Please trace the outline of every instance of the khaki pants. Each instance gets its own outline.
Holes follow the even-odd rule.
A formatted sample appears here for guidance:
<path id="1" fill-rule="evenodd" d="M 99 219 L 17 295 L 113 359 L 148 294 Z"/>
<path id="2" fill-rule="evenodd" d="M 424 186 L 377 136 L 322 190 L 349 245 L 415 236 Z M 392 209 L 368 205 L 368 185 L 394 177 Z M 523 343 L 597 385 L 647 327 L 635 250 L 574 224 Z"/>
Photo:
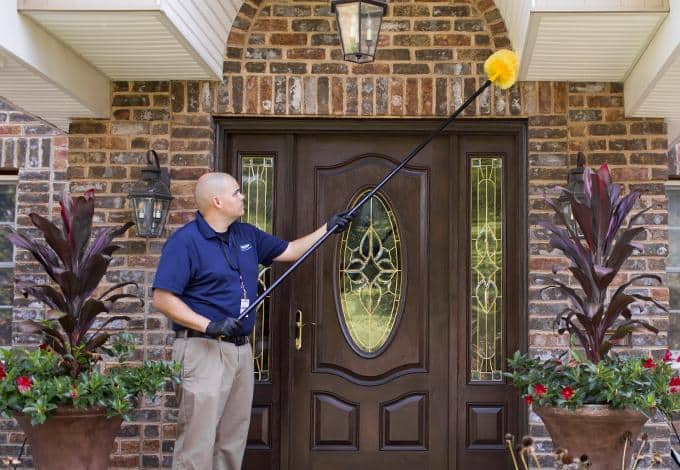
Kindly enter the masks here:
<path id="1" fill-rule="evenodd" d="M 174 448 L 173 469 L 210 470 L 240 470 L 246 443 L 251 412 L 254 382 L 252 350 L 250 344 L 239 346 L 226 342 L 203 338 L 177 338 L 173 347 L 173 359 L 182 363 L 182 380 L 176 391 L 179 404 L 177 427 L 177 437 Z"/>

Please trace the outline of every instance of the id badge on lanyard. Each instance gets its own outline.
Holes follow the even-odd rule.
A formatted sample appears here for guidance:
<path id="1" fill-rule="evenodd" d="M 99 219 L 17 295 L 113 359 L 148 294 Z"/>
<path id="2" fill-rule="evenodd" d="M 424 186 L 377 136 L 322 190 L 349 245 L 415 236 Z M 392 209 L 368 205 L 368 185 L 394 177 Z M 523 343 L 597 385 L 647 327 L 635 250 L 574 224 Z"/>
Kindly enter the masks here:
<path id="1" fill-rule="evenodd" d="M 242 297 L 240 303 L 240 315 L 244 313 L 244 311 L 248 308 L 250 304 L 250 300 L 247 296 L 247 292 L 245 286 L 242 276 L 239 274 L 240 281 L 241 285 Z M 249 316 L 247 314 L 246 318 Z"/>
<path id="2" fill-rule="evenodd" d="M 242 298 L 240 304 L 240 314 L 242 314 L 246 311 L 250 304 L 250 302 L 248 298 Z M 246 315 L 247 318 L 250 315 Z"/>
<path id="3" fill-rule="evenodd" d="M 226 260 L 230 267 L 238 272 L 241 292 L 240 309 L 239 315 L 243 314 L 243 313 L 250 305 L 250 301 L 248 297 L 247 292 L 243 278 L 240 269 L 240 264 L 238 260 L 238 255 L 236 255 L 236 266 L 233 265 L 231 260 L 228 254 L 228 244 L 226 249 L 222 240 L 220 241 Z"/>

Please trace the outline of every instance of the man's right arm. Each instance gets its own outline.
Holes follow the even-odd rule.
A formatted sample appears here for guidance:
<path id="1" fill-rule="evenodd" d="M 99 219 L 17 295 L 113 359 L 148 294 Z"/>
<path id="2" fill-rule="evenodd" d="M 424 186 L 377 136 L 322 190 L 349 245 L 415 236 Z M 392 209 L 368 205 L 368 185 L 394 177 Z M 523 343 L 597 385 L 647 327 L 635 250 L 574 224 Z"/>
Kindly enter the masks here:
<path id="1" fill-rule="evenodd" d="M 210 320 L 194 311 L 178 297 L 172 293 L 163 289 L 157 288 L 153 290 L 152 305 L 158 310 L 169 318 L 174 322 L 183 326 L 199 332 L 205 332 Z"/>

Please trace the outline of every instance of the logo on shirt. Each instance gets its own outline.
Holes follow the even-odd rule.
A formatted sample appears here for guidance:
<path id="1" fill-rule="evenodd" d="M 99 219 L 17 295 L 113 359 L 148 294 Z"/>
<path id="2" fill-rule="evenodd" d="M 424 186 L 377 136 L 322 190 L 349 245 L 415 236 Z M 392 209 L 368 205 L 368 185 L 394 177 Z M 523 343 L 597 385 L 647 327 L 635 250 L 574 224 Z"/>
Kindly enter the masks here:
<path id="1" fill-rule="evenodd" d="M 249 251 L 252 247 L 253 246 L 249 243 L 247 243 L 239 246 L 240 250 L 243 252 Z"/>

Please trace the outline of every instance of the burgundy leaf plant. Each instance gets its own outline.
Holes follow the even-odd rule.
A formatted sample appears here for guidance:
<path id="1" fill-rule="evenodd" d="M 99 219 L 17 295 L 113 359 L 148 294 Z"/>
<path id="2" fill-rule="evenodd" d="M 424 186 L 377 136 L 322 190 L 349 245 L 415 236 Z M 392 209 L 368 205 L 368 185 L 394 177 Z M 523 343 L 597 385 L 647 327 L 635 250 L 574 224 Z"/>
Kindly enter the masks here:
<path id="1" fill-rule="evenodd" d="M 45 241 L 34 238 L 13 230 L 8 239 L 16 246 L 29 251 L 42 266 L 54 284 L 17 283 L 17 287 L 26 297 L 30 296 L 44 303 L 50 310 L 49 319 L 38 322 L 31 321 L 32 325 L 42 332 L 46 344 L 62 357 L 65 372 L 72 377 L 91 369 L 98 358 L 98 349 L 106 343 L 110 335 L 102 330 L 112 322 L 118 320 L 129 320 L 128 316 L 114 315 L 102 322 L 95 331 L 90 332 L 99 314 L 112 312 L 115 303 L 122 299 L 134 299 L 142 303 L 142 299 L 136 294 L 122 293 L 118 290 L 135 282 L 121 282 L 112 286 L 96 297 L 94 293 L 108 269 L 113 253 L 122 247 L 112 243 L 114 238 L 126 232 L 134 223 L 128 222 L 121 226 L 99 229 L 92 238 L 92 228 L 95 202 L 94 190 L 88 190 L 85 194 L 74 199 L 65 191 L 60 203 L 62 226 L 60 230 L 54 223 L 35 213 L 28 214 L 32 222 L 42 233 Z"/>
<path id="2" fill-rule="evenodd" d="M 654 274 L 643 274 L 630 277 L 609 295 L 610 286 L 626 261 L 637 250 L 642 252 L 642 246 L 634 240 L 645 231 L 644 227 L 631 225 L 650 207 L 643 209 L 629 217 L 630 213 L 640 196 L 640 192 L 632 191 L 623 197 L 620 185 L 613 183 L 606 163 L 596 171 L 586 167 L 583 175 L 585 188 L 583 201 L 579 201 L 572 192 L 564 188 L 559 188 L 571 205 L 573 216 L 582 233 L 582 238 L 567 220 L 557 201 L 544 197 L 547 203 L 555 212 L 564 227 L 544 222 L 539 223 L 552 233 L 549 246 L 559 249 L 570 261 L 569 269 L 581 289 L 576 290 L 555 278 L 547 278 L 551 284 L 544 289 L 556 289 L 566 296 L 570 305 L 556 316 L 555 325 L 560 334 L 567 332 L 577 337 L 590 361 L 597 363 L 607 355 L 615 342 L 627 336 L 639 326 L 656 333 L 657 329 L 646 321 L 633 317 L 631 307 L 635 304 L 651 303 L 666 312 L 666 308 L 647 295 L 627 291 L 629 287 L 638 281 L 649 279 L 661 283 L 661 278 Z"/>

